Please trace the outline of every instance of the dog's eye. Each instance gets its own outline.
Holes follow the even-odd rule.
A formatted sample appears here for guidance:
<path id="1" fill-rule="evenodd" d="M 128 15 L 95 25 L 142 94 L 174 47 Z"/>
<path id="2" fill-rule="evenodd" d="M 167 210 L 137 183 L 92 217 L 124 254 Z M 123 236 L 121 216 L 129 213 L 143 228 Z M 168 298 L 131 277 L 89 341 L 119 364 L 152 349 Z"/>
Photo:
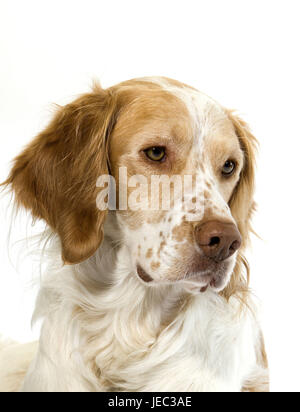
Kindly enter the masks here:
<path id="1" fill-rule="evenodd" d="M 231 176 L 234 172 L 236 168 L 236 164 L 235 162 L 231 160 L 227 160 L 224 165 L 222 169 L 222 175 L 226 177 Z"/>
<path id="2" fill-rule="evenodd" d="M 166 149 L 163 147 L 151 147 L 153 148 L 146 149 L 145 152 L 146 155 L 150 160 L 158 162 L 163 160 L 165 157 L 166 153 Z"/>

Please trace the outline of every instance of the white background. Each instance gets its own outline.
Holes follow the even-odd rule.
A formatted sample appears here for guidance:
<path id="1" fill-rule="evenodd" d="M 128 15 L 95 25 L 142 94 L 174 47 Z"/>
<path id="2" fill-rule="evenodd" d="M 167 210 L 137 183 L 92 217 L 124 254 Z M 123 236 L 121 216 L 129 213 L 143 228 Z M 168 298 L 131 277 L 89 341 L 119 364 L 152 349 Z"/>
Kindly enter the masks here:
<path id="1" fill-rule="evenodd" d="M 300 146 L 299 117 L 300 68 L 299 57 L 299 0 L 250 0 L 195 0 L 107 1 L 45 0 L 0 0 L 0 181 L 5 180 L 9 169 L 9 162 L 21 149 L 45 124 L 51 112 L 51 103 L 65 103 L 74 98 L 76 94 L 87 91 L 93 78 L 99 78 L 105 87 L 126 79 L 149 75 L 163 75 L 175 78 L 199 88 L 229 108 L 237 108 L 251 126 L 261 145 L 258 166 L 256 197 L 259 207 L 255 220 L 255 229 L 264 240 L 253 239 L 253 249 L 248 255 L 252 269 L 252 287 L 262 303 L 262 320 L 270 363 L 272 391 L 300 391 L 300 327 L 299 210 L 299 160 Z M 36 288 L 32 288 L 33 258 L 20 259 L 19 268 L 15 268 L 19 252 L 26 251 L 26 243 L 7 247 L 11 209 L 5 197 L 0 202 L 0 332 L 24 342 L 38 335 L 29 328 Z M 26 235 L 24 218 L 12 230 L 12 240 L 17 240 Z M 6 252 L 11 251 L 11 263 Z M 33 233 L 29 225 L 27 233 Z"/>

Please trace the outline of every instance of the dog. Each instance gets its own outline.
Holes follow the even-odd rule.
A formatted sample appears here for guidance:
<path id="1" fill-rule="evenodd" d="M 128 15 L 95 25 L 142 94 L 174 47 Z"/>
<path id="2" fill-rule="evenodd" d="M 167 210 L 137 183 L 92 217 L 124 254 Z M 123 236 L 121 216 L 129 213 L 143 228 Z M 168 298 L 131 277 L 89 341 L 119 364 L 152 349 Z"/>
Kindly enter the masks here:
<path id="1" fill-rule="evenodd" d="M 34 219 L 44 219 L 53 234 L 47 272 L 43 278 L 34 316 L 43 320 L 39 343 L 25 345 L 3 344 L 1 352 L 0 390 L 5 391 L 44 392 L 168 391 L 173 392 L 267 392 L 269 388 L 268 362 L 256 308 L 249 289 L 249 267 L 243 254 L 249 242 L 254 202 L 256 140 L 244 120 L 203 93 L 183 83 L 163 77 L 132 79 L 106 89 L 95 83 L 92 91 L 59 109 L 48 126 L 15 160 L 10 174 L 4 185 L 12 190 L 17 205 L 30 211 Z M 184 183 L 186 192 L 180 192 L 180 181 Z M 164 195 L 170 203 L 163 208 Z M 105 185 L 102 176 L 109 177 Z"/>

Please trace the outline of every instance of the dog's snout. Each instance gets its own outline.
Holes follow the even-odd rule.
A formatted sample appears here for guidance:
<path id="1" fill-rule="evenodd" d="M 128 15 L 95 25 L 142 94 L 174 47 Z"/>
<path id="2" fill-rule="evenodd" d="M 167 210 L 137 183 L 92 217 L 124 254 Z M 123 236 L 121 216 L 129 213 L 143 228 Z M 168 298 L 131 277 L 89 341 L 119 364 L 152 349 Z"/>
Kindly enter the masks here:
<path id="1" fill-rule="evenodd" d="M 225 260 L 231 256 L 240 248 L 242 241 L 240 233 L 235 224 L 228 222 L 210 221 L 199 225 L 195 229 L 195 238 L 197 243 L 207 257 L 209 257 L 216 261 L 221 261 Z"/>

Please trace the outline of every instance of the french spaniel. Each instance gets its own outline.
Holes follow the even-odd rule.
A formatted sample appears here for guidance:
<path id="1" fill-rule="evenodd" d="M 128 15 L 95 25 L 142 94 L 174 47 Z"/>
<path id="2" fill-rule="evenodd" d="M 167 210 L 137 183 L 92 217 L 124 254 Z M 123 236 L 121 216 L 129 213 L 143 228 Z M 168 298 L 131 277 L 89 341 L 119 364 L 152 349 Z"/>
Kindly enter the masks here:
<path id="1" fill-rule="evenodd" d="M 90 93 L 59 109 L 49 126 L 16 158 L 6 185 L 13 190 L 17 204 L 31 211 L 33 217 L 46 221 L 54 236 L 51 247 L 52 255 L 37 301 L 34 319 L 44 319 L 39 344 L 3 344 L 0 353 L 0 390 L 5 391 L 77 391 L 90 392 L 113 391 L 165 391 L 238 392 L 268 391 L 268 365 L 262 335 L 248 286 L 249 269 L 243 253 L 248 243 L 254 206 L 253 197 L 256 141 L 245 122 L 209 97 L 193 88 L 171 79 L 157 77 L 131 80 L 105 90 L 97 84 Z"/>

